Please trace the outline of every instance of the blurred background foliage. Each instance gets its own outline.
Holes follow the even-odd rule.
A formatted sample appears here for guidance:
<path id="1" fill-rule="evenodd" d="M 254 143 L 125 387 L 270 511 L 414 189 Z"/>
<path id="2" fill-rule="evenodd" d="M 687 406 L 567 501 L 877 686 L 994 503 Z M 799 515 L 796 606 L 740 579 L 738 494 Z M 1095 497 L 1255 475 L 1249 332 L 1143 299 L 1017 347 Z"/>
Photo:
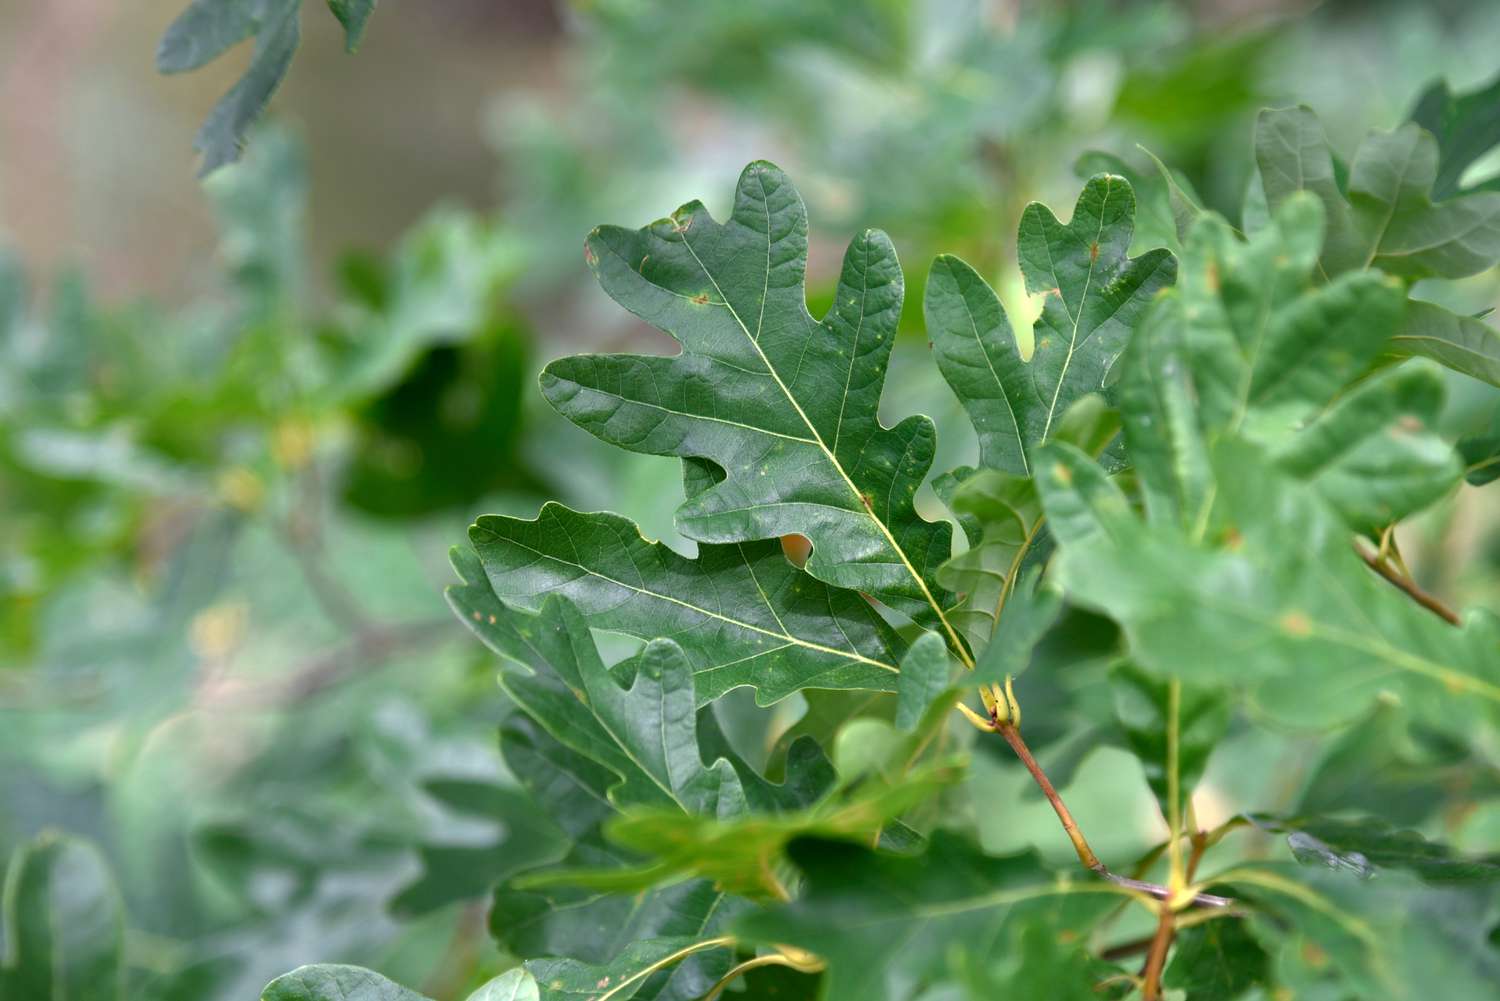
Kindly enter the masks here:
<path id="1" fill-rule="evenodd" d="M 1394 126 L 1434 78 L 1466 91 L 1495 74 L 1500 8 L 1491 3 L 1106 2 L 622 0 L 386 0 L 351 58 L 335 21 L 309 5 L 301 54 L 243 162 L 196 183 L 190 136 L 248 58 L 243 51 L 186 78 L 154 76 L 150 53 L 181 0 L 62 0 L 0 7 L 0 855 L 15 856 L 12 878 L 64 864 L 89 874 L 96 914 L 119 913 L 118 957 L 134 998 L 252 998 L 269 978 L 308 960 L 358 962 L 444 997 L 508 965 L 489 941 L 478 887 L 545 856 L 558 842 L 506 776 L 493 736 L 509 712 L 484 656 L 444 608 L 445 550 L 482 511 L 531 516 L 543 499 L 631 513 L 647 533 L 690 551 L 670 525 L 681 491 L 674 463 L 610 450 L 549 413 L 533 386 L 541 362 L 572 350 L 664 346 L 595 289 L 580 255 L 584 233 L 602 221 L 641 225 L 641 210 L 705 195 L 718 215 L 740 166 L 762 156 L 787 168 L 811 204 L 811 286 L 826 305 L 840 248 L 856 227 L 886 228 L 907 264 L 906 356 L 926 351 L 918 314 L 927 263 L 937 251 L 959 253 L 989 275 L 1014 313 L 1031 314 L 1014 262 L 1014 228 L 1028 200 L 1071 205 L 1082 177 L 1103 165 L 1151 176 L 1141 145 L 1179 169 L 1208 205 L 1236 219 L 1249 177 L 1249 125 L 1260 106 L 1308 102 L 1346 152 L 1368 128 Z M 1102 854 L 1129 856 L 1158 837 L 1150 794 L 1132 757 L 1045 725 L 1046 689 L 1026 695 L 1036 737 L 1061 773 L 1091 754 L 1070 799 Z M 1334 782 L 1345 747 L 1244 728 L 1215 756 L 1208 775 L 1212 814 L 1296 804 Z M 1453 602 L 1500 606 L 1500 531 L 1470 489 L 1427 513 L 1404 542 L 1424 583 Z M 1023 772 L 999 755 L 977 761 L 971 781 L 1018 809 L 975 818 L 988 848 L 1066 849 Z M 932 368 L 898 356 L 885 405 L 938 420 L 944 469 L 971 456 L 972 433 Z M 1500 798 L 1490 797 L 1440 830 L 1459 847 L 1493 845 L 1500 832 Z M 1482 387 L 1453 376 L 1449 432 L 1482 432 L 1492 420 Z M 731 736 L 751 744 L 768 730 L 763 715 L 733 696 L 717 707 Z M 1493 272 L 1443 291 L 1471 312 L 1497 303 Z M 1089 631 L 1080 625 L 1065 684 L 1088 686 Z M 1138 241 L 1169 230 L 1171 219 L 1145 216 Z M 49 833 L 87 838 L 98 854 Z"/>

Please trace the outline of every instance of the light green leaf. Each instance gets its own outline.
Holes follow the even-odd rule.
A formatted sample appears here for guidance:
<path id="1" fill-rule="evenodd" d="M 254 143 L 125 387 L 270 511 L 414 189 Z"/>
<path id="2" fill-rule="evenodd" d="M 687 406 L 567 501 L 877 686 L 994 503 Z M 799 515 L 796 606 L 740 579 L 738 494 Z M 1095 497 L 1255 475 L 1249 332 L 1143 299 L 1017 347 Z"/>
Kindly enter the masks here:
<path id="1" fill-rule="evenodd" d="M 928 281 L 923 310 L 939 368 L 969 414 L 980 439 L 981 465 L 1017 475 L 1030 475 L 1033 449 L 1051 438 L 1064 411 L 1082 396 L 1099 391 L 1141 314 L 1157 290 L 1172 284 L 1176 262 L 1166 250 L 1154 250 L 1136 258 L 1127 258 L 1134 224 L 1135 198 L 1129 183 L 1115 175 L 1102 175 L 1087 182 L 1068 225 L 1061 224 L 1045 207 L 1033 202 L 1022 216 L 1018 249 L 1027 291 L 1048 294 L 1034 331 L 1035 348 L 1029 361 L 1023 361 L 999 298 L 981 276 L 961 260 L 944 254 L 935 260 Z"/>
<path id="2" fill-rule="evenodd" d="M 1179 283 L 1146 319 L 1122 362 L 1118 394 L 1125 424 L 1125 437 L 1153 521 L 1174 517 L 1191 528 L 1204 522 L 1215 495 L 1206 450 L 1217 436 L 1233 433 L 1263 444 L 1283 468 L 1313 483 L 1357 529 L 1380 527 L 1432 503 L 1457 482 L 1459 467 L 1450 447 L 1432 431 L 1442 408 L 1442 384 L 1436 373 L 1418 369 L 1385 372 L 1346 392 L 1370 368 L 1399 322 L 1404 296 L 1395 281 L 1371 272 L 1348 273 L 1323 286 L 1311 287 L 1310 276 L 1318 251 L 1320 208 L 1315 199 L 1301 194 L 1287 199 L 1264 228 L 1243 242 L 1218 218 L 1204 217 L 1190 236 Z"/>
<path id="3" fill-rule="evenodd" d="M 425 996 L 405 988 L 370 970 L 354 966 L 331 964 L 320 964 L 301 967 L 272 981 L 261 994 L 261 1001 L 431 1001 Z"/>
<path id="4" fill-rule="evenodd" d="M 1414 714 L 1458 734 L 1479 716 L 1500 711 L 1500 676 L 1493 653 L 1497 630 L 1483 618 L 1456 630 L 1371 574 L 1354 552 L 1342 522 L 1312 490 L 1281 473 L 1257 449 L 1239 440 L 1224 440 L 1210 453 L 1214 501 L 1194 531 L 1172 521 L 1142 520 L 1100 467 L 1069 446 L 1052 444 L 1038 485 L 1061 550 L 1057 570 L 1070 597 L 1111 616 L 1124 627 L 1134 659 L 1151 673 L 1195 683 L 1244 686 L 1269 714 L 1303 725 L 1327 725 L 1353 718 L 1383 692 L 1395 693 Z M 1204 657 L 1204 650 L 1235 650 L 1234 657 Z M 1315 681 L 1306 674 L 1306 664 L 1319 665 Z"/>
<path id="5" fill-rule="evenodd" d="M 960 779 L 962 771 L 952 759 L 925 765 L 887 781 L 873 773 L 850 792 L 836 794 L 798 813 L 748 815 L 727 822 L 662 812 L 634 811 L 606 826 L 611 841 L 650 860 L 639 869 L 584 872 L 557 871 L 543 875 L 544 882 L 572 883 L 629 892 L 687 877 L 705 879 L 729 894 L 764 900 L 785 899 L 787 873 L 783 854 L 788 843 L 799 837 L 819 837 L 867 844 L 882 837 L 896 818 Z M 902 843 L 913 840 L 905 828 L 897 828 Z"/>
<path id="6" fill-rule="evenodd" d="M 704 705 L 742 684 L 755 686 L 759 703 L 768 704 L 804 687 L 894 690 L 904 644 L 861 595 L 827 586 L 792 566 L 775 540 L 700 546 L 697 560 L 680 556 L 664 544 L 647 542 L 633 523 L 614 514 L 583 514 L 549 503 L 534 521 L 488 516 L 474 524 L 469 535 L 496 595 L 533 611 L 547 594 L 559 593 L 573 601 L 591 626 L 644 638 L 669 637 L 679 642 L 692 663 L 697 702 Z"/>
<path id="7" fill-rule="evenodd" d="M 953 674 L 953 666 L 945 644 L 935 633 L 925 633 L 913 643 L 900 666 L 895 721 L 896 728 L 907 733 L 914 732 L 936 700 L 949 689 Z"/>
<path id="8" fill-rule="evenodd" d="M 1441 373 L 1424 362 L 1378 373 L 1348 392 L 1272 452 L 1281 468 L 1310 483 L 1355 527 L 1372 533 L 1434 503 L 1452 489 L 1461 474 L 1460 460 L 1452 447 L 1435 433 L 1445 398 Z"/>
<path id="9" fill-rule="evenodd" d="M 44 833 L 13 853 L 3 887 L 5 951 L 0 966 L 0 996 L 17 1001 L 125 1001 L 124 911 L 106 862 L 93 847 L 81 841 L 54 833 Z"/>
<path id="10" fill-rule="evenodd" d="M 1169 762 L 1168 731 L 1170 723 L 1169 682 L 1148 675 L 1126 661 L 1111 668 L 1110 683 L 1116 720 L 1123 734 L 1125 745 L 1135 754 L 1165 818 L 1173 816 L 1169 794 Z M 1177 761 L 1179 786 L 1183 800 L 1177 807 L 1181 811 L 1201 777 L 1211 753 L 1227 732 L 1231 707 L 1222 689 L 1183 686 L 1178 707 Z"/>
<path id="11" fill-rule="evenodd" d="M 1409 279 L 1429 277 L 1458 278 L 1480 272 L 1500 259 L 1500 193 L 1478 191 L 1432 202 L 1439 166 L 1438 142 L 1418 125 L 1410 122 L 1391 132 L 1372 132 L 1361 145 L 1350 166 L 1346 192 L 1339 187 L 1333 167 L 1333 157 L 1321 127 L 1310 108 L 1264 110 L 1257 121 L 1255 147 L 1261 178 L 1272 213 L 1298 190 L 1312 192 L 1324 206 L 1329 233 L 1320 262 L 1325 278 L 1373 267 Z"/>
<path id="12" fill-rule="evenodd" d="M 977 536 L 968 548 L 939 567 L 939 580 L 961 599 L 949 615 L 978 650 L 988 644 L 1020 574 L 1043 563 L 1052 551 L 1051 539 L 1044 529 L 1042 510 L 1032 478 L 991 469 L 960 468 L 947 475 L 940 494 L 961 521 L 972 525 Z"/>
<path id="13" fill-rule="evenodd" d="M 943 616 L 950 600 L 932 577 L 937 564 L 950 555 L 950 526 L 922 521 L 912 499 L 932 460 L 936 432 L 928 419 L 914 416 L 887 430 L 876 415 L 903 294 L 903 277 L 888 237 L 872 230 L 861 234 L 848 249 L 832 309 L 820 324 L 810 316 L 804 299 L 808 223 L 801 199 L 782 172 L 768 163 L 753 163 L 741 175 L 730 220 L 718 224 L 697 201 L 639 232 L 604 226 L 589 236 L 585 253 L 605 291 L 633 312 L 679 339 L 684 351 L 676 357 L 611 355 L 570 357 L 550 364 L 542 375 L 542 391 L 557 410 L 603 440 L 638 452 L 710 459 L 726 472 L 726 480 L 690 498 L 676 513 L 683 534 L 703 542 L 730 543 L 801 533 L 813 541 L 806 572 L 834 586 L 864 591 L 924 623 L 943 628 L 949 643 L 961 644 Z"/>

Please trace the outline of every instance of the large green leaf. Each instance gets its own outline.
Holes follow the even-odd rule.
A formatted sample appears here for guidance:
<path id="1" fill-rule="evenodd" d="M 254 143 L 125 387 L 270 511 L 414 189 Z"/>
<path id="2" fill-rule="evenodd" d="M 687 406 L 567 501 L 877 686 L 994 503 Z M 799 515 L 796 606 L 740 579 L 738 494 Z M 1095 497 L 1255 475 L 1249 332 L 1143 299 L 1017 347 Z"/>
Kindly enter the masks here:
<path id="1" fill-rule="evenodd" d="M 676 513 L 682 533 L 703 542 L 732 543 L 799 533 L 812 539 L 808 573 L 835 586 L 864 591 L 926 624 L 943 627 L 949 598 L 932 577 L 937 564 L 951 555 L 951 528 L 920 519 L 912 499 L 932 460 L 936 434 L 930 420 L 916 416 L 884 429 L 876 414 L 903 297 L 903 275 L 888 237 L 871 230 L 858 236 L 847 251 L 833 306 L 820 324 L 807 311 L 804 289 L 808 220 L 800 197 L 782 172 L 768 163 L 752 163 L 740 177 L 732 216 L 721 225 L 696 201 L 639 232 L 605 226 L 590 234 L 585 253 L 604 290 L 628 309 L 677 338 L 684 350 L 675 357 L 611 355 L 570 357 L 549 364 L 542 376 L 543 393 L 558 411 L 605 441 L 639 452 L 709 459 L 725 472 L 726 480 L 691 497 Z M 948 626 L 946 636 L 957 647 L 958 635 Z"/>
<path id="2" fill-rule="evenodd" d="M 1351 270 L 1378 268 L 1408 279 L 1427 277 L 1455 278 L 1482 271 L 1500 260 L 1500 191 L 1458 191 L 1457 179 L 1475 156 L 1494 145 L 1495 87 L 1452 103 L 1444 86 L 1428 92 L 1408 123 L 1392 133 L 1372 133 L 1358 151 L 1343 183 L 1317 117 L 1307 108 L 1267 110 L 1259 118 L 1256 131 L 1257 182 L 1271 211 L 1301 190 L 1313 194 L 1325 209 L 1327 232 L 1319 267 L 1325 281 Z M 1500 385 L 1500 344 L 1490 326 L 1433 304 L 1413 302 L 1389 348 L 1394 356 L 1426 356 L 1467 375 Z M 1438 132 L 1437 140 L 1423 126 Z"/>
<path id="3" fill-rule="evenodd" d="M 1095 996 L 1090 988 L 1104 976 L 1086 977 L 1091 967 L 1081 949 L 1069 950 L 1070 990 L 1062 994 L 1037 993 L 1052 978 L 1047 968 L 1027 967 L 1027 928 L 1057 915 L 1075 943 L 1085 941 L 1089 924 L 1118 902 L 1120 890 L 1109 883 L 1057 883 L 1032 855 L 988 857 L 949 832 L 935 832 L 924 853 L 913 857 L 882 854 L 842 842 L 800 841 L 791 845 L 790 856 L 805 878 L 802 891 L 794 902 L 745 916 L 733 930 L 751 942 L 794 945 L 815 953 L 827 963 L 822 996 L 829 999 L 902 999 L 917 996 L 921 989 L 962 980 L 972 969 L 1001 966 L 994 980 L 1007 981 L 1018 997 L 1060 997 L 1071 1001 Z"/>
<path id="4" fill-rule="evenodd" d="M 707 704 L 737 686 L 753 685 L 762 704 L 768 704 L 804 687 L 894 690 L 904 643 L 860 594 L 827 586 L 792 566 L 775 540 L 720 545 L 702 544 L 697 559 L 682 557 L 663 544 L 647 542 L 633 523 L 612 513 L 582 514 L 556 504 L 547 504 L 534 521 L 488 516 L 473 525 L 469 535 L 495 593 L 511 604 L 535 610 L 549 593 L 567 595 L 592 626 L 648 639 L 666 636 L 678 642 L 691 661 L 698 704 Z"/>
<path id="5" fill-rule="evenodd" d="M 7 1001 L 125 1001 L 125 985 L 123 909 L 112 877 L 100 853 L 84 842 L 57 834 L 44 834 L 14 852 L 6 875 L 3 900 L 4 910 L 5 950 L 0 968 L 0 997 Z"/>
<path id="6" fill-rule="evenodd" d="M 1459 193 L 1435 204 L 1432 199 L 1439 168 L 1438 140 L 1418 125 L 1410 122 L 1391 132 L 1371 132 L 1350 163 L 1346 188 L 1340 185 L 1333 166 L 1333 156 L 1319 121 L 1308 107 L 1263 110 L 1257 122 L 1255 145 L 1258 167 L 1269 206 L 1273 212 L 1297 191 L 1310 191 L 1322 202 L 1328 221 L 1328 237 L 1319 263 L 1327 279 L 1349 271 L 1373 267 L 1410 279 L 1429 277 L 1460 278 L 1484 270 L 1500 259 L 1500 192 Z"/>
<path id="7" fill-rule="evenodd" d="M 1166 250 L 1154 250 L 1135 258 L 1127 257 L 1134 225 L 1135 199 L 1131 186 L 1122 177 L 1106 174 L 1090 179 L 1079 198 L 1070 222 L 1064 226 L 1039 202 L 1027 206 L 1020 225 L 1019 258 L 1028 293 L 1047 293 L 1035 330 L 1031 359 L 1023 360 L 999 298 L 979 274 L 959 259 L 945 255 L 936 258 L 928 279 L 923 311 L 940 370 L 964 406 L 979 436 L 981 465 L 1013 474 L 1030 475 L 1033 450 L 1052 436 L 1067 408 L 1084 395 L 1099 391 L 1140 316 L 1158 290 L 1172 284 L 1177 262 Z"/>

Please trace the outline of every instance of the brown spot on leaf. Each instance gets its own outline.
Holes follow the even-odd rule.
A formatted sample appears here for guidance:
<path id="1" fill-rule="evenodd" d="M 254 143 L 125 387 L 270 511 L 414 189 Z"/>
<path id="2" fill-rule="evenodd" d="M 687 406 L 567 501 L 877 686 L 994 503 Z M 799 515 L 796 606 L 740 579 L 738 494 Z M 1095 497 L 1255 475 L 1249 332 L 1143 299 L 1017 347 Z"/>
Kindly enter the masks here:
<path id="1" fill-rule="evenodd" d="M 1233 526 L 1227 526 L 1224 531 L 1222 538 L 1224 547 L 1232 551 L 1237 551 L 1241 549 L 1243 545 L 1243 537 L 1239 531 Z"/>
<path id="2" fill-rule="evenodd" d="M 699 305 L 704 305 L 708 303 L 708 295 L 701 292 L 691 297 L 692 302 Z"/>
<path id="3" fill-rule="evenodd" d="M 592 267 L 597 264 L 597 257 L 593 251 L 590 243 L 586 241 L 584 247 L 584 257 L 587 264 Z"/>
<path id="4" fill-rule="evenodd" d="M 1071 471 L 1068 467 L 1061 463 L 1055 463 L 1052 470 L 1054 478 L 1061 484 L 1065 486 L 1071 485 L 1072 481 L 1072 476 Z"/>
<path id="5" fill-rule="evenodd" d="M 799 534 L 789 534 L 781 537 L 780 541 L 784 554 L 791 563 L 800 568 L 804 566 L 810 555 L 812 546 L 809 538 Z"/>
<path id="6" fill-rule="evenodd" d="M 1303 637 L 1310 635 L 1312 631 L 1312 624 L 1306 615 L 1300 611 L 1292 610 L 1283 614 L 1279 620 L 1279 625 L 1283 631 L 1294 636 Z"/>
<path id="7" fill-rule="evenodd" d="M 1091 263 L 1097 262 L 1100 248 L 1098 242 L 1092 242 L 1090 249 L 1090 255 Z"/>
<path id="8" fill-rule="evenodd" d="M 1211 261 L 1207 265 L 1204 273 L 1205 283 L 1209 290 L 1216 293 L 1220 290 L 1220 277 L 1217 264 Z"/>

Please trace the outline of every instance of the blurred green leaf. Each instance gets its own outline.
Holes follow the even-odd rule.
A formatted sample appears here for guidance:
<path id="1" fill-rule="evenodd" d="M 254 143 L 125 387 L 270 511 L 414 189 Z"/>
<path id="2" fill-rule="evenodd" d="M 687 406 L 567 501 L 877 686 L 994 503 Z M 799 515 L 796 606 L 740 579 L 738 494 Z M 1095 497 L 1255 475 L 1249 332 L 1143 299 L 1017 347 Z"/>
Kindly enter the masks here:
<path id="1" fill-rule="evenodd" d="M 327 0 L 330 9 L 345 28 L 347 51 L 353 52 L 358 49 L 368 19 L 375 9 L 377 0 Z"/>
<path id="2" fill-rule="evenodd" d="M 10 859 L 4 886 L 5 955 L 0 970 L 0 996 L 9 1001 L 124 1001 L 125 997 L 124 913 L 111 873 L 98 851 L 82 841 L 57 834 L 43 834 L 18 850 Z"/>
<path id="3" fill-rule="evenodd" d="M 265 109 L 288 72 L 300 41 L 300 19 L 302 0 L 193 0 L 164 32 L 156 51 L 156 68 L 163 74 L 183 73 L 200 68 L 252 36 L 256 40 L 250 63 L 237 83 L 217 103 L 195 137 L 194 148 L 202 155 L 201 176 L 239 159 L 248 133 Z M 345 27 L 349 52 L 356 49 L 376 0 L 328 0 L 329 8 Z"/>
<path id="4" fill-rule="evenodd" d="M 1390 133 L 1372 132 L 1361 145 L 1350 166 L 1346 189 L 1336 179 L 1331 151 L 1316 116 L 1306 107 L 1262 111 L 1257 122 L 1255 146 L 1257 162 L 1268 203 L 1273 213 L 1296 191 L 1310 191 L 1324 206 L 1328 235 L 1319 264 L 1326 279 L 1372 266 L 1409 279 L 1429 277 L 1458 278 L 1477 273 L 1500 260 L 1500 193 L 1473 192 L 1433 203 L 1432 194 L 1439 170 L 1439 143 L 1417 124 L 1409 123 Z"/>
<path id="5" fill-rule="evenodd" d="M 1378 819 L 1369 817 L 1353 820 L 1326 818 L 1275 818 L 1256 815 L 1250 818 L 1260 829 L 1285 834 L 1287 845 L 1299 863 L 1349 872 L 1362 879 L 1373 878 L 1384 869 L 1403 869 L 1413 873 L 1426 882 L 1436 884 L 1500 883 L 1500 856 L 1465 858 L 1445 845 L 1430 841 L 1417 831 L 1397 829 Z"/>
<path id="6" fill-rule="evenodd" d="M 1438 169 L 1432 192 L 1434 199 L 1441 200 L 1462 192 L 1461 181 L 1466 170 L 1500 142 L 1500 77 L 1479 89 L 1455 96 L 1444 79 L 1434 82 L 1418 99 L 1409 116 L 1411 120 L 1436 137 L 1439 151 Z M 1494 188 L 1497 182 L 1494 177 L 1479 183 L 1479 188 Z"/>
<path id="7" fill-rule="evenodd" d="M 1179 812 L 1190 799 L 1212 752 L 1228 731 L 1230 705 L 1221 690 L 1210 688 L 1197 689 L 1183 686 L 1175 722 L 1170 711 L 1170 683 L 1151 676 L 1126 662 L 1114 666 L 1109 677 L 1116 717 L 1127 745 L 1138 759 L 1165 818 L 1175 815 L 1169 797 L 1169 728 L 1176 726 L 1176 763 L 1182 800 L 1176 807 Z"/>

